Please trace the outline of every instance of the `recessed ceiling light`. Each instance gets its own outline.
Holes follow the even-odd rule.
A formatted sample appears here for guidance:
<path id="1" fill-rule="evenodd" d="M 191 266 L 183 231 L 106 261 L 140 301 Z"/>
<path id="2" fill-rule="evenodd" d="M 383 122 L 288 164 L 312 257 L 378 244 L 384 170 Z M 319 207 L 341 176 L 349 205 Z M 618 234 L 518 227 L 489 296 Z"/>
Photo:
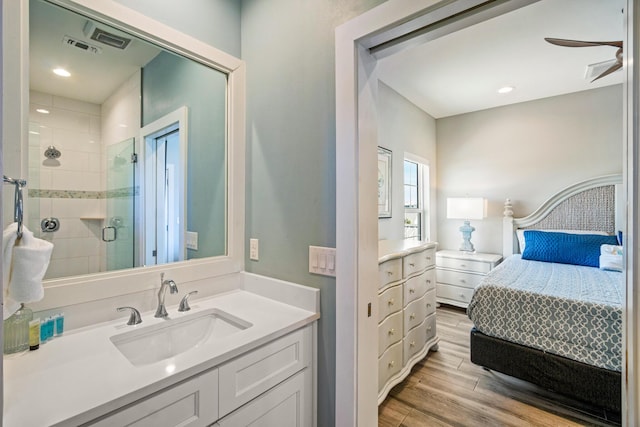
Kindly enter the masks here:
<path id="1" fill-rule="evenodd" d="M 497 93 L 504 94 L 512 92 L 515 88 L 516 87 L 510 86 L 505 86 L 498 89 Z"/>
<path id="2" fill-rule="evenodd" d="M 42 108 L 38 108 L 40 109 L 36 109 L 36 112 L 43 114 L 48 114 L 50 113 L 49 110 L 44 109 Z"/>
<path id="3" fill-rule="evenodd" d="M 57 68 L 52 71 L 57 75 L 63 77 L 70 77 L 71 75 L 68 71 L 62 68 Z"/>

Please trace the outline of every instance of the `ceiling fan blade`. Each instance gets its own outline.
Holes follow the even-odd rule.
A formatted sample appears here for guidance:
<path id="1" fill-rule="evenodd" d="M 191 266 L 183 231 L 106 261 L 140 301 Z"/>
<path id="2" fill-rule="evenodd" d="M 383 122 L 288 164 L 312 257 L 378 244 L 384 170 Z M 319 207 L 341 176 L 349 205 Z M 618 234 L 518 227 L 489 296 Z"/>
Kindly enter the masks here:
<path id="1" fill-rule="evenodd" d="M 552 44 L 560 46 L 569 47 L 580 47 L 603 46 L 611 46 L 621 48 L 623 47 L 623 41 L 585 41 L 564 39 L 552 38 L 545 38 L 546 41 Z"/>
<path id="2" fill-rule="evenodd" d="M 591 81 L 592 82 L 593 82 L 603 77 L 616 71 L 621 68 L 623 67 L 622 63 L 618 62 L 615 63 L 615 64 L 603 72 Z"/>

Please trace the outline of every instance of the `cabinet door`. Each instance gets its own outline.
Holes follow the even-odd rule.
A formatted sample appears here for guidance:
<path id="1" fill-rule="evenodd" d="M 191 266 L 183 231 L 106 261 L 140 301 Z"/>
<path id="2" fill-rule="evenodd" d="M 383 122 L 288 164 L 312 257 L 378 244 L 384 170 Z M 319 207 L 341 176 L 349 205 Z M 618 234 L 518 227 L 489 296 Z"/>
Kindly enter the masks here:
<path id="1" fill-rule="evenodd" d="M 218 368 L 220 388 L 219 395 L 219 410 L 220 416 L 224 416 L 300 370 L 311 365 L 312 341 L 311 327 L 307 326 L 225 363 Z"/>
<path id="2" fill-rule="evenodd" d="M 244 427 L 249 426 L 272 427 L 307 427 L 313 425 L 312 412 L 312 377 L 310 368 L 307 368 L 223 418 L 217 423 L 221 427 Z"/>
<path id="3" fill-rule="evenodd" d="M 88 424 L 101 427 L 124 426 L 146 427 L 169 426 L 193 427 L 208 426 L 218 418 L 218 371 L 215 369 L 149 397 L 113 414 L 104 417 L 94 422 Z"/>

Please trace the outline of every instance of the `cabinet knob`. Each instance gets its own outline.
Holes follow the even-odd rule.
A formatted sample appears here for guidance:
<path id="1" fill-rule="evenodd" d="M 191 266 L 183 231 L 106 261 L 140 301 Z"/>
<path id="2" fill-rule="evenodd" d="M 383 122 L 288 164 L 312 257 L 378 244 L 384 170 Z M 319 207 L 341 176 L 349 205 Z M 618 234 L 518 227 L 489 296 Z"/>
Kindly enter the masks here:
<path id="1" fill-rule="evenodd" d="M 388 365 L 389 368 L 393 368 L 395 365 L 395 360 L 394 362 L 393 360 L 389 362 Z"/>
<path id="2" fill-rule="evenodd" d="M 411 313 L 409 317 L 411 319 L 409 320 L 414 320 L 416 316 L 415 317 L 415 313 Z"/>
<path id="3" fill-rule="evenodd" d="M 410 268 L 411 267 L 414 267 L 415 265 L 415 263 L 409 263 Z"/>
<path id="4" fill-rule="evenodd" d="M 460 267 L 465 268 L 467 267 L 466 264 L 460 264 Z"/>
<path id="5" fill-rule="evenodd" d="M 426 283 L 429 284 L 431 283 L 431 280 L 430 279 L 426 279 Z"/>
<path id="6" fill-rule="evenodd" d="M 393 274 L 393 271 L 387 271 L 387 275 L 390 276 Z"/>
<path id="7" fill-rule="evenodd" d="M 426 256 L 425 259 L 430 261 L 431 259 L 431 257 L 430 256 Z"/>
<path id="8" fill-rule="evenodd" d="M 388 335 L 390 336 L 395 334 L 395 329 L 393 328 L 388 331 Z"/>
<path id="9" fill-rule="evenodd" d="M 459 296 L 462 298 L 465 298 L 465 295 L 461 293 Z"/>
<path id="10" fill-rule="evenodd" d="M 430 326 L 427 327 L 427 332 L 430 332 L 432 329 L 432 327 Z"/>
<path id="11" fill-rule="evenodd" d="M 461 284 L 462 283 L 466 283 L 466 280 L 462 279 L 460 279 Z"/>
<path id="12" fill-rule="evenodd" d="M 415 289 L 411 288 L 409 289 L 409 293 L 415 293 Z"/>
<path id="13" fill-rule="evenodd" d="M 427 308 L 431 307 L 431 305 L 432 304 L 428 303 L 426 305 Z"/>
<path id="14" fill-rule="evenodd" d="M 388 305 L 391 306 L 393 306 L 395 304 L 395 300 L 392 298 L 388 301 Z"/>
<path id="15" fill-rule="evenodd" d="M 415 347 L 415 341 L 411 341 L 410 343 L 410 347 Z"/>

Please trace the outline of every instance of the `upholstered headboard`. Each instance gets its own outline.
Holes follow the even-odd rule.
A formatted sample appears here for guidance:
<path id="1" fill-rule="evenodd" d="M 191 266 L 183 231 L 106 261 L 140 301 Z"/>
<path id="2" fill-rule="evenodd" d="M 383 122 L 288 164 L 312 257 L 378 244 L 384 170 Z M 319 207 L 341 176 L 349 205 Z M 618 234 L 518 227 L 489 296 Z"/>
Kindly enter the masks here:
<path id="1" fill-rule="evenodd" d="M 503 226 L 503 255 L 506 256 L 520 252 L 516 237 L 516 229 L 573 230 L 596 231 L 613 234 L 622 229 L 623 200 L 622 193 L 622 176 L 617 174 L 603 176 L 580 182 L 564 189 L 550 198 L 531 214 L 522 218 L 514 218 L 511 200 L 507 199 L 505 203 Z"/>

